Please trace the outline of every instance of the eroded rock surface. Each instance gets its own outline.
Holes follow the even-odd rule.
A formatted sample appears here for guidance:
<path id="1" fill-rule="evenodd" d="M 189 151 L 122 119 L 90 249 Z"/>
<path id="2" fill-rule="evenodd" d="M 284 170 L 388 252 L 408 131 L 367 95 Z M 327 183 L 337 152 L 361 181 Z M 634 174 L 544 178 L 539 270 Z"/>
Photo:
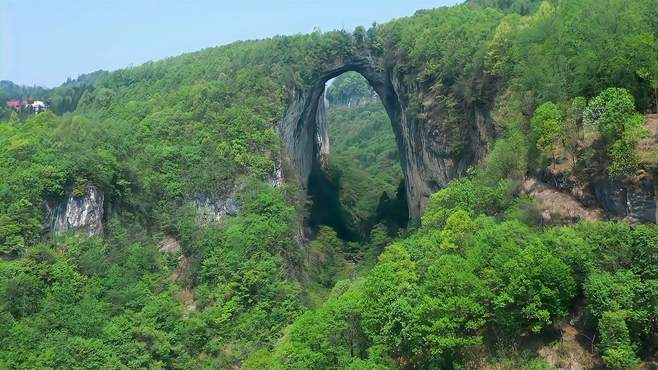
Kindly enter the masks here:
<path id="1" fill-rule="evenodd" d="M 274 187 L 279 187 L 283 185 L 285 180 L 284 179 L 282 164 L 280 160 L 277 160 L 275 163 L 274 169 L 272 173 L 268 174 L 266 180 Z"/>
<path id="2" fill-rule="evenodd" d="M 597 198 L 602 206 L 610 216 L 625 219 L 633 223 L 639 222 L 646 223 L 657 223 L 657 202 L 655 186 L 654 182 L 651 177 L 645 173 L 641 173 L 634 177 L 620 182 L 606 178 L 601 178 L 593 180 L 593 188 Z"/>
<path id="3" fill-rule="evenodd" d="M 85 190 L 85 194 L 81 196 L 77 196 L 70 192 L 67 198 L 59 202 L 50 202 L 46 204 L 46 229 L 55 232 L 63 232 L 77 230 L 81 230 L 85 231 L 90 235 L 98 235 L 102 233 L 103 229 L 104 201 L 104 195 L 94 185 L 88 185 Z"/>
<path id="4" fill-rule="evenodd" d="M 181 253 L 182 249 L 178 241 L 174 237 L 170 236 L 167 236 L 161 240 L 158 244 L 159 250 L 161 253 L 170 254 L 174 254 Z"/>
<path id="5" fill-rule="evenodd" d="M 544 181 L 556 184 L 556 189 L 577 201 L 589 209 L 600 208 L 604 213 L 605 218 L 612 219 L 621 219 L 631 223 L 656 223 L 658 219 L 656 188 L 656 183 L 652 175 L 641 169 L 635 176 L 623 179 L 614 179 L 604 174 L 597 175 L 592 178 L 584 177 L 578 180 L 571 176 L 560 176 L 543 179 Z"/>
<path id="6" fill-rule="evenodd" d="M 522 192 L 527 194 L 536 201 L 542 212 L 542 220 L 547 224 L 574 223 L 582 220 L 591 221 L 596 221 L 604 218 L 604 212 L 598 208 L 587 208 L 573 196 L 562 192 L 534 178 L 530 177 L 522 182 L 521 187 Z"/>
<path id="7" fill-rule="evenodd" d="M 237 216 L 239 212 L 239 204 L 237 199 L 232 195 L 221 197 L 214 193 L 198 193 L 195 194 L 191 203 L 194 208 L 196 209 L 199 220 L 202 223 L 222 220 L 225 216 Z"/>

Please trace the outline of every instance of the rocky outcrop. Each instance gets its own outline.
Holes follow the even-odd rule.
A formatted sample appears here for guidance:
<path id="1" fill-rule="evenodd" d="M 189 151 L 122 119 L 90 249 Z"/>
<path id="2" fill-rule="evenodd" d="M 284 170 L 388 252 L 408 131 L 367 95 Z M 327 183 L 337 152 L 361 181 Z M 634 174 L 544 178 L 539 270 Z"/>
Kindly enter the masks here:
<path id="1" fill-rule="evenodd" d="M 452 109 L 423 96 L 434 96 L 431 92 L 424 93 L 424 89 L 405 79 L 402 74 L 398 75 L 394 61 L 381 59 L 366 47 L 352 51 L 352 56 L 326 61 L 327 68 L 306 85 L 292 89 L 285 114 L 278 126 L 279 132 L 286 150 L 286 158 L 296 173 L 302 186 L 307 189 L 311 170 L 316 166 L 322 167 L 322 158 L 329 150 L 329 141 L 326 121 L 324 117 L 324 92 L 327 81 L 349 71 L 353 71 L 362 75 L 378 95 L 390 119 L 400 155 L 400 162 L 404 174 L 410 218 L 415 220 L 419 219 L 431 194 L 442 187 L 446 186 L 451 179 L 463 175 L 468 167 L 479 160 L 486 150 L 486 143 L 489 114 L 489 107 L 472 107 L 465 104 L 460 110 L 467 113 L 459 117 L 463 122 L 457 122 L 447 114 Z M 412 112 L 409 101 L 424 101 L 421 113 L 416 106 Z"/>
<path id="2" fill-rule="evenodd" d="M 54 232 L 62 232 L 78 230 L 84 231 L 91 235 L 97 235 L 101 234 L 103 230 L 104 200 L 104 194 L 92 185 L 88 185 L 83 196 L 76 196 L 70 191 L 66 199 L 58 202 L 48 202 L 46 205 L 46 230 Z"/>
<path id="3" fill-rule="evenodd" d="M 621 219 L 630 223 L 658 223 L 658 185 L 656 167 L 658 163 L 658 116 L 649 114 L 646 118 L 645 126 L 649 134 L 639 142 L 636 151 L 639 168 L 633 176 L 622 178 L 611 178 L 607 172 L 607 163 L 605 158 L 586 163 L 580 163 L 574 171 L 571 166 L 555 171 L 549 168 L 544 169 L 539 175 L 545 183 L 550 183 L 561 192 L 570 194 L 587 208 L 600 208 L 604 211 L 607 218 L 616 219 Z"/>
<path id="4" fill-rule="evenodd" d="M 608 215 L 612 217 L 625 219 L 632 223 L 657 223 L 658 216 L 657 209 L 656 185 L 652 178 L 645 173 L 641 173 L 632 178 L 621 180 L 614 180 L 606 177 L 596 178 L 592 184 L 593 190 L 599 202 Z"/>
<path id="5" fill-rule="evenodd" d="M 604 212 L 598 208 L 587 208 L 573 196 L 560 191 L 534 178 L 530 177 L 521 182 L 521 191 L 531 197 L 537 204 L 541 213 L 542 222 L 547 225 L 552 225 L 577 222 L 582 220 L 591 221 L 599 220 L 604 218 Z"/>
<path id="6" fill-rule="evenodd" d="M 178 241 L 174 237 L 170 236 L 166 236 L 158 243 L 158 247 L 160 252 L 166 254 L 176 254 L 181 253 L 182 249 Z"/>
<path id="7" fill-rule="evenodd" d="M 271 173 L 267 175 L 266 180 L 268 182 L 274 187 L 278 187 L 282 186 L 285 180 L 284 180 L 282 164 L 280 160 L 276 160 L 274 164 L 274 168 L 272 172 Z"/>
<path id="8" fill-rule="evenodd" d="M 225 216 L 237 216 L 239 212 L 239 204 L 237 200 L 234 196 L 230 195 L 222 197 L 214 193 L 198 193 L 194 195 L 191 205 L 195 208 L 200 222 L 203 223 L 222 220 Z"/>
<path id="9" fill-rule="evenodd" d="M 592 175 L 580 174 L 576 176 L 569 174 L 542 174 L 543 182 L 554 184 L 556 189 L 565 194 L 572 197 L 585 207 L 590 209 L 599 208 L 603 210 L 605 218 L 614 219 L 621 219 L 631 223 L 658 223 L 658 201 L 656 187 L 658 186 L 653 176 L 644 170 L 639 170 L 635 176 L 622 179 L 611 178 L 607 174 L 603 173 Z"/>
<path id="10" fill-rule="evenodd" d="M 551 185 L 561 192 L 570 195 L 584 206 L 590 208 L 601 208 L 599 202 L 594 193 L 591 182 L 577 179 L 576 177 L 570 174 L 541 173 L 540 176 L 543 182 Z"/>

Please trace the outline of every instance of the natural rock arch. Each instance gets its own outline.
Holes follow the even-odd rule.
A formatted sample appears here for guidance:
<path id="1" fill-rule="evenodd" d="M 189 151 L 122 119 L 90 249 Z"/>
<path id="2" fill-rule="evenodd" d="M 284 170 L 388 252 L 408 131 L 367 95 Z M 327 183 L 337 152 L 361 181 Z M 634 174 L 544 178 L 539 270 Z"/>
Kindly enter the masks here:
<path id="1" fill-rule="evenodd" d="M 427 205 L 427 200 L 432 193 L 444 186 L 452 179 L 464 173 L 466 169 L 478 156 L 477 152 L 483 147 L 481 142 L 469 146 L 477 149 L 455 157 L 450 150 L 453 131 L 442 129 L 445 124 L 445 116 L 427 115 L 422 118 L 414 117 L 408 108 L 408 99 L 410 88 L 396 75 L 394 65 L 381 58 L 373 56 L 369 49 L 365 48 L 354 52 L 349 58 L 337 58 L 326 63 L 327 67 L 311 83 L 290 92 L 290 99 L 283 119 L 278 126 L 285 147 L 287 158 L 303 186 L 306 190 L 313 166 L 322 166 L 323 156 L 329 153 L 329 142 L 323 95 L 327 81 L 349 71 L 357 72 L 365 78 L 379 96 L 390 120 L 400 155 L 400 162 L 404 176 L 410 220 L 418 220 Z M 474 125 L 467 125 L 468 129 L 459 131 L 457 140 L 468 140 L 481 138 Z M 414 91 L 414 95 L 421 96 L 423 91 Z"/>

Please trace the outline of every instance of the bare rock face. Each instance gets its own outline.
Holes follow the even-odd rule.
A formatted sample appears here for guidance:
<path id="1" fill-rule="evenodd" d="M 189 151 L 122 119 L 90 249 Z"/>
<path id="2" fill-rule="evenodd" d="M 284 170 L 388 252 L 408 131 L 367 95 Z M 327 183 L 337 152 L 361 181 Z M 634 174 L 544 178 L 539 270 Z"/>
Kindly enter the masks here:
<path id="1" fill-rule="evenodd" d="M 630 223 L 658 223 L 658 209 L 657 184 L 654 176 L 644 170 L 640 170 L 633 176 L 622 179 L 611 178 L 604 172 L 590 177 L 586 175 L 574 176 L 563 174 L 545 175 L 543 178 L 544 182 L 554 184 L 557 190 L 569 195 L 589 209 L 599 208 L 603 210 L 605 218 L 620 219 Z"/>
<path id="2" fill-rule="evenodd" d="M 198 193 L 194 195 L 191 205 L 196 209 L 200 223 L 204 223 L 223 220 L 222 219 L 227 216 L 236 216 L 239 212 L 239 204 L 236 198 L 232 195 L 221 197 L 214 193 Z"/>
<path id="3" fill-rule="evenodd" d="M 268 174 L 266 179 L 274 188 L 279 187 L 283 185 L 285 180 L 284 179 L 283 173 L 282 164 L 280 160 L 276 160 L 274 170 L 273 169 L 272 173 Z"/>
<path id="4" fill-rule="evenodd" d="M 599 220 L 604 218 L 604 212 L 598 208 L 587 208 L 573 196 L 560 191 L 534 178 L 530 177 L 521 182 L 521 191 L 527 194 L 535 200 L 542 212 L 542 218 L 543 222 L 550 225 L 552 224 L 571 223 L 581 221 L 579 220 L 594 221 Z"/>
<path id="5" fill-rule="evenodd" d="M 430 98 L 434 95 L 397 71 L 395 62 L 375 56 L 372 51 L 366 47 L 353 51 L 351 56 L 326 61 L 327 69 L 317 74 L 311 83 L 290 90 L 286 112 L 278 127 L 286 152 L 284 156 L 295 172 L 303 188 L 307 188 L 312 168 L 322 168 L 323 156 L 329 152 L 329 142 L 326 119 L 324 113 L 324 90 L 327 81 L 349 71 L 356 71 L 365 78 L 379 97 L 390 119 L 400 155 L 400 162 L 404 174 L 410 219 L 418 220 L 422 214 L 432 193 L 447 185 L 449 181 L 464 174 L 467 168 L 481 159 L 486 151 L 490 122 L 490 106 L 479 107 L 466 104 L 459 109 L 465 113 L 457 118 L 448 116 L 449 107 Z M 423 101 L 420 108 L 410 109 L 410 101 Z"/>
<path id="6" fill-rule="evenodd" d="M 657 223 L 658 213 L 657 208 L 658 204 L 658 200 L 656 196 L 656 185 L 649 175 L 641 174 L 639 176 L 621 181 L 604 178 L 595 179 L 592 186 L 595 194 L 601 205 L 610 216 L 625 219 L 633 223 Z"/>
<path id="7" fill-rule="evenodd" d="M 605 173 L 595 176 L 591 182 L 592 192 L 610 217 L 620 218 L 632 223 L 658 223 L 658 173 L 655 169 L 658 165 L 658 115 L 646 115 L 645 127 L 649 134 L 639 142 L 636 151 L 639 161 L 640 169 L 632 176 L 622 179 L 611 178 Z"/>
<path id="8" fill-rule="evenodd" d="M 161 240 L 158 244 L 159 250 L 161 253 L 168 254 L 174 254 L 181 253 L 182 249 L 178 241 L 174 237 L 170 236 L 167 236 Z"/>
<path id="9" fill-rule="evenodd" d="M 104 196 L 94 185 L 88 185 L 84 195 L 79 197 L 70 192 L 68 197 L 60 202 L 50 202 L 46 204 L 46 229 L 55 232 L 63 232 L 77 230 L 81 230 L 86 231 L 90 236 L 102 234 L 103 226 L 102 222 L 104 213 L 103 202 L 104 204 Z"/>

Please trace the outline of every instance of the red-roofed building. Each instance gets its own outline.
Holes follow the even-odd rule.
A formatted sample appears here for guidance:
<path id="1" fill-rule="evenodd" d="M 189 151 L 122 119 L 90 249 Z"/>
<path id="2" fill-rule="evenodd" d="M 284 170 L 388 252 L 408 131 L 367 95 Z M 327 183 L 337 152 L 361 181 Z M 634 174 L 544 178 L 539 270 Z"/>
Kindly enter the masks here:
<path id="1" fill-rule="evenodd" d="M 19 100 L 15 99 L 11 99 L 6 102 L 6 105 L 11 108 L 17 111 L 19 111 L 21 107 L 21 103 Z"/>

